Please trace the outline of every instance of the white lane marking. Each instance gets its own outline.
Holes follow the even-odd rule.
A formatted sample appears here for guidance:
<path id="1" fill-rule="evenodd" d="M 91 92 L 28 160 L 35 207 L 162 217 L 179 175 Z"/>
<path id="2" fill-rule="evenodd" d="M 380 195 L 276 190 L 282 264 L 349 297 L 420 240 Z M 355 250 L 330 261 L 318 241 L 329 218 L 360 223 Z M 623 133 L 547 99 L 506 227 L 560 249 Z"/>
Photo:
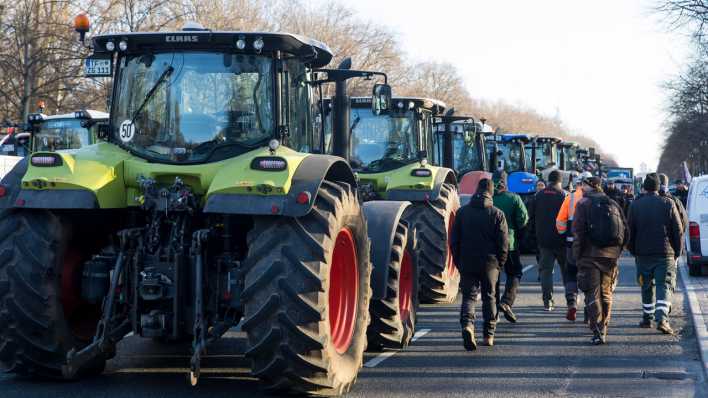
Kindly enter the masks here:
<path id="1" fill-rule="evenodd" d="M 532 268 L 536 266 L 536 264 L 531 264 L 526 266 L 522 269 L 522 273 L 525 273 Z"/>
<path id="2" fill-rule="evenodd" d="M 704 372 L 708 377 L 708 333 L 698 297 L 695 291 L 698 289 L 698 285 L 693 282 L 686 273 L 686 266 L 683 261 L 679 266 L 679 273 L 683 285 L 684 285 L 694 326 L 703 364 Z"/>
<path id="3" fill-rule="evenodd" d="M 377 366 L 385 360 L 395 355 L 398 351 L 386 351 L 366 362 L 363 366 L 368 368 L 372 368 Z M 426 334 L 432 330 L 430 329 L 421 329 L 415 333 L 410 342 L 415 342 Z"/>

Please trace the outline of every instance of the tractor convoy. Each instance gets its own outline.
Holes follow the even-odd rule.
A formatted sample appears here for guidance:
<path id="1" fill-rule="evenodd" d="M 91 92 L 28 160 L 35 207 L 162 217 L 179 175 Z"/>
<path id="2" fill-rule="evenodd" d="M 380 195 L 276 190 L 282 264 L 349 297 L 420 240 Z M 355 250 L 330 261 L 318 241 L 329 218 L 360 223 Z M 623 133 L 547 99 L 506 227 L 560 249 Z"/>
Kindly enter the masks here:
<path id="1" fill-rule="evenodd" d="M 452 303 L 458 295 L 459 275 L 448 246 L 450 229 L 462 197 L 473 193 L 479 178 L 502 169 L 508 173 L 511 190 L 530 195 L 544 171 L 556 168 L 570 173 L 586 169 L 601 170 L 598 156 L 550 137 L 492 133 L 483 120 L 457 115 L 442 102 L 429 98 L 393 97 L 385 73 L 353 70 L 348 60 L 335 69 L 326 69 L 333 56 L 327 45 L 305 37 L 282 33 L 220 32 L 189 22 L 181 31 L 113 33 L 91 38 L 92 53 L 85 61 L 86 76 L 112 78 L 109 114 L 88 110 L 60 116 L 30 115 L 22 153 L 16 151 L 19 129 L 6 137 L 1 147 L 18 156 L 15 166 L 2 178 L 0 225 L 0 367 L 8 371 L 39 378 L 76 379 L 101 373 L 128 334 L 167 343 L 191 340 L 188 381 L 196 386 L 207 347 L 238 324 L 247 336 L 245 355 L 251 360 L 252 372 L 268 391 L 337 396 L 351 390 L 367 350 L 400 349 L 409 344 L 415 331 L 418 303 Z M 355 78 L 373 81 L 370 97 L 349 97 L 347 82 Z M 82 41 L 90 26 L 84 14 L 74 20 Z M 333 98 L 321 97 L 323 85 L 335 85 Z"/>

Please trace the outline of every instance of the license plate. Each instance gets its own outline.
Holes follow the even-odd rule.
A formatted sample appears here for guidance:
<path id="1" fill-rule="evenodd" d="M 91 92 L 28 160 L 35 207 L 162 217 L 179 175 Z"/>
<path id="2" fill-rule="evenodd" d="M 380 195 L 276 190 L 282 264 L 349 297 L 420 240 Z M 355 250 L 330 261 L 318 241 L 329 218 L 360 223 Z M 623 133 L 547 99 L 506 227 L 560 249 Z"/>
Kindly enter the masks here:
<path id="1" fill-rule="evenodd" d="M 85 61 L 85 73 L 87 77 L 108 77 L 112 76 L 112 59 L 96 58 L 87 58 Z"/>

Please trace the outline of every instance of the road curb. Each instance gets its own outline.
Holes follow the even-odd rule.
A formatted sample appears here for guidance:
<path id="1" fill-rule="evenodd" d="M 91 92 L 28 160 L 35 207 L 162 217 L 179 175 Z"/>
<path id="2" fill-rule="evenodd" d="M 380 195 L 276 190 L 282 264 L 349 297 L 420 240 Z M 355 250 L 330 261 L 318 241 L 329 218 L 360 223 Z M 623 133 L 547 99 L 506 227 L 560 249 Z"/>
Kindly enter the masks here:
<path id="1" fill-rule="evenodd" d="M 708 377 L 708 332 L 706 329 L 706 325 L 698 298 L 695 291 L 696 287 L 690 280 L 687 274 L 685 263 L 683 261 L 678 268 L 681 281 L 684 288 L 692 318 L 703 366 L 704 376 Z"/>

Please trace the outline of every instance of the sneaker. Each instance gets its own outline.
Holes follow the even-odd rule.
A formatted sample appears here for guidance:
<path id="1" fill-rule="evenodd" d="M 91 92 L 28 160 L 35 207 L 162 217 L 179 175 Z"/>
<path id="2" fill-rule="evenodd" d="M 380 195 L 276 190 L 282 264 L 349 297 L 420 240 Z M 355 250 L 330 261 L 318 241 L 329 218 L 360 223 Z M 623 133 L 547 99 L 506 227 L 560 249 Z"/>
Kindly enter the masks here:
<path id="1" fill-rule="evenodd" d="M 490 347 L 492 347 L 494 344 L 494 336 L 485 336 L 484 339 L 484 345 Z"/>
<path id="2" fill-rule="evenodd" d="M 517 318 L 516 316 L 509 305 L 505 303 L 501 303 L 503 304 L 500 304 L 499 308 L 504 315 L 505 319 L 508 321 L 512 323 L 516 323 L 517 322 Z"/>
<path id="3" fill-rule="evenodd" d="M 663 333 L 668 335 L 672 335 L 675 333 L 674 332 L 668 320 L 663 320 L 659 322 L 656 329 Z"/>
<path id="4" fill-rule="evenodd" d="M 469 326 L 462 329 L 462 335 L 465 349 L 468 351 L 473 351 L 477 349 L 477 345 L 474 334 L 474 329 Z"/>
<path id="5" fill-rule="evenodd" d="M 640 321 L 639 326 L 641 328 L 651 328 L 653 327 L 653 323 L 652 320 L 648 319 L 642 319 L 644 320 Z"/>
<path id="6" fill-rule="evenodd" d="M 554 304 L 552 300 L 544 303 L 544 307 L 545 311 L 553 311 L 554 307 Z"/>
<path id="7" fill-rule="evenodd" d="M 601 333 L 597 331 L 593 333 L 593 336 L 590 341 L 592 345 L 600 345 L 605 344 L 605 341 Z"/>
<path id="8" fill-rule="evenodd" d="M 576 319 L 576 315 L 577 309 L 574 307 L 569 307 L 566 314 L 566 319 L 569 321 L 573 321 L 573 323 Z"/>

